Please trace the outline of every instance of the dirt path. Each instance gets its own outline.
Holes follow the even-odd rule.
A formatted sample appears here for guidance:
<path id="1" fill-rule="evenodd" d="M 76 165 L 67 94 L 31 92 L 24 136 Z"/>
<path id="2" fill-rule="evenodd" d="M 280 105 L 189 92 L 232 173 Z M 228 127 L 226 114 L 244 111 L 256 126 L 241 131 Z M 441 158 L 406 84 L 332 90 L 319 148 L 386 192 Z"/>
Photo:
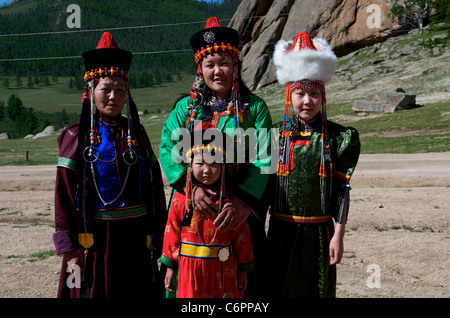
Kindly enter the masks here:
<path id="1" fill-rule="evenodd" d="M 426 297 L 433 298 L 450 296 L 450 273 L 448 269 L 450 264 L 450 153 L 431 153 L 408 155 L 370 155 L 362 156 L 352 180 L 351 207 L 345 241 L 345 251 L 343 263 L 338 266 L 338 297 Z M 378 289 L 375 275 L 380 278 Z"/>
<path id="2" fill-rule="evenodd" d="M 450 257 L 450 152 L 406 155 L 362 155 L 352 180 L 351 209 L 346 233 L 344 259 L 338 267 L 338 297 L 380 297 L 445 298 L 450 296 Z M 55 166 L 26 166 L 22 167 L 0 167 L 0 298 L 51 298 L 56 296 L 61 258 L 53 254 L 54 248 L 52 240 L 54 209 L 53 201 L 55 173 Z"/>

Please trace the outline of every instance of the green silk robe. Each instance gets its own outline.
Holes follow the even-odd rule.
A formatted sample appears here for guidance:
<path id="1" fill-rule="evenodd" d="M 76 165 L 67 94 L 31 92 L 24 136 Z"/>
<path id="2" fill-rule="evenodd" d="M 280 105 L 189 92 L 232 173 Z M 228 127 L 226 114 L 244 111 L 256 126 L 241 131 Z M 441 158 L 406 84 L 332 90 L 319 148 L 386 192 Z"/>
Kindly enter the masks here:
<path id="1" fill-rule="evenodd" d="M 242 108 L 248 110 L 244 112 L 243 121 L 240 125 L 244 131 L 252 133 L 248 138 L 255 140 L 259 146 L 250 162 L 244 164 L 245 168 L 240 174 L 240 184 L 233 189 L 233 194 L 246 203 L 249 204 L 260 199 L 264 192 L 268 177 L 268 170 L 271 162 L 270 153 L 270 131 L 272 127 L 271 117 L 266 104 L 262 99 L 255 95 L 251 94 L 246 99 L 248 102 L 244 104 Z M 187 107 L 189 97 L 185 97 L 178 102 L 166 121 L 161 133 L 160 156 L 160 162 L 171 186 L 178 190 L 182 189 L 186 183 L 186 167 L 183 162 L 181 152 L 175 151 L 172 155 L 172 148 L 182 139 L 172 140 L 172 133 L 177 134 L 177 129 L 181 129 L 185 130 Z M 235 126 L 232 117 L 225 115 L 221 115 L 216 127 L 227 133 L 234 130 Z M 198 113 L 197 118 L 201 119 L 204 106 L 197 106 Z M 246 143 L 245 147 L 249 148 L 249 143 Z M 247 130 L 254 127 L 254 130 Z M 266 134 L 262 133 L 265 129 Z"/>
<path id="2" fill-rule="evenodd" d="M 287 197 L 281 210 L 276 211 L 274 202 L 270 210 L 271 214 L 268 234 L 269 254 L 271 259 L 268 273 L 272 296 L 277 297 L 335 297 L 336 281 L 336 270 L 335 265 L 329 266 L 329 244 L 334 232 L 333 218 L 336 222 L 341 222 L 348 212 L 348 201 L 349 181 L 358 161 L 360 150 L 360 144 L 358 132 L 352 128 L 347 128 L 332 122 L 328 121 L 332 163 L 333 161 L 333 178 L 328 177 L 325 195 L 325 210 L 322 209 L 319 170 L 322 146 L 321 138 L 322 126 L 320 115 L 311 124 L 312 131 L 310 136 L 302 137 L 291 137 L 291 151 L 293 148 L 293 168 L 288 176 L 288 188 Z M 273 126 L 278 127 L 281 132 L 282 122 Z M 280 199 L 278 192 L 272 200 Z"/>
<path id="3" fill-rule="evenodd" d="M 249 282 L 246 295 L 256 295 L 262 290 L 261 286 L 264 282 L 257 277 L 265 262 L 262 260 L 263 252 L 266 247 L 265 221 L 268 207 L 261 199 L 265 191 L 269 176 L 272 161 L 270 150 L 272 120 L 266 103 L 256 95 L 241 96 L 242 119 L 240 126 L 248 137 L 245 144 L 246 152 L 245 163 L 240 163 L 237 175 L 233 182 L 226 185 L 233 195 L 252 208 L 252 212 L 248 218 L 253 248 L 255 271 L 249 274 Z M 161 133 L 160 154 L 160 161 L 164 172 L 174 190 L 179 191 L 183 189 L 186 183 L 186 167 L 179 150 L 171 151 L 183 138 L 179 138 L 180 128 L 182 133 L 186 131 L 187 108 L 189 97 L 185 97 L 177 103 L 166 121 Z M 196 106 L 198 120 L 210 120 L 215 123 L 217 128 L 228 134 L 235 132 L 235 125 L 232 117 L 224 113 L 225 108 L 220 111 L 220 116 L 211 118 L 203 115 L 212 111 L 201 104 Z M 239 158 L 235 158 L 236 162 Z"/>

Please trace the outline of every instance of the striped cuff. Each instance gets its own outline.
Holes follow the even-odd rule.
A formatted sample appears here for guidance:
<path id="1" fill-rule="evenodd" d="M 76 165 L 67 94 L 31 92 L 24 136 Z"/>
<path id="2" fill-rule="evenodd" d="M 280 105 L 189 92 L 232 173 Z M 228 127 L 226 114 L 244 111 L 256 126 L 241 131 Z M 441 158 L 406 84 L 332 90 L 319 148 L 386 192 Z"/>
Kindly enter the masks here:
<path id="1" fill-rule="evenodd" d="M 255 269 L 255 266 L 253 262 L 249 262 L 249 263 L 238 264 L 238 272 L 247 271 L 251 271 Z"/>
<path id="2" fill-rule="evenodd" d="M 169 258 L 163 254 L 162 254 L 158 261 L 162 264 L 168 267 L 173 269 L 177 269 L 178 265 L 179 264 L 175 261 Z"/>
<path id="3" fill-rule="evenodd" d="M 58 159 L 57 166 L 70 169 L 75 171 L 76 169 L 76 161 L 68 158 L 63 157 L 59 157 Z"/>

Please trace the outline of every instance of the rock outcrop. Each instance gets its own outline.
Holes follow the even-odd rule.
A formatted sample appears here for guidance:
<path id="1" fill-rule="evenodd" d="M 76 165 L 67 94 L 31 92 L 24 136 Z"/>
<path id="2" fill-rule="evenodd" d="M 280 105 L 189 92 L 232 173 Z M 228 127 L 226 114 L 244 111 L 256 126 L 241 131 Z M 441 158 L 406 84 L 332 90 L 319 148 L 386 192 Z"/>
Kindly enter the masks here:
<path id="1" fill-rule="evenodd" d="M 241 37 L 243 46 L 241 52 L 243 68 L 242 76 L 245 83 L 252 89 L 268 85 L 276 81 L 275 68 L 272 62 L 273 47 L 280 38 L 287 40 L 294 38 L 300 31 L 306 31 L 314 37 L 321 37 L 328 41 L 337 55 L 341 56 L 363 47 L 384 41 L 390 37 L 401 34 L 401 26 L 390 17 L 389 12 L 391 7 L 388 0 L 256 0 L 246 0 L 241 3 L 228 26 L 237 29 Z"/>
<path id="2" fill-rule="evenodd" d="M 41 132 L 36 134 L 32 139 L 38 139 L 36 138 L 46 137 L 52 135 L 55 131 L 55 127 L 53 126 L 48 126 Z"/>
<path id="3" fill-rule="evenodd" d="M 361 112 L 368 113 L 372 112 L 385 113 L 391 113 L 397 110 L 402 109 L 408 109 L 418 107 L 421 105 L 416 105 L 416 95 L 407 94 L 402 88 L 398 88 L 392 91 L 382 91 L 369 95 L 363 100 L 356 100 L 353 105 L 352 109 L 356 112 Z"/>

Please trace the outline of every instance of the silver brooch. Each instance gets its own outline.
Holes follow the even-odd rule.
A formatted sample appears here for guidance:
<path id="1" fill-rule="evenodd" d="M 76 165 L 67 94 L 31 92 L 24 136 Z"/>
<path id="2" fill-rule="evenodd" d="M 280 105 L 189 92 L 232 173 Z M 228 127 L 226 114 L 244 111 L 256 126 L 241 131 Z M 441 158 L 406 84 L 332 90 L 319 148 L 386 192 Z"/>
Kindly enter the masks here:
<path id="1" fill-rule="evenodd" d="M 226 248 L 221 248 L 218 252 L 218 257 L 220 261 L 225 262 L 230 256 L 230 252 L 228 247 L 224 247 Z"/>
<path id="2" fill-rule="evenodd" d="M 215 34 L 211 31 L 206 32 L 203 36 L 204 40 L 204 41 L 208 43 L 212 43 L 215 39 Z"/>

